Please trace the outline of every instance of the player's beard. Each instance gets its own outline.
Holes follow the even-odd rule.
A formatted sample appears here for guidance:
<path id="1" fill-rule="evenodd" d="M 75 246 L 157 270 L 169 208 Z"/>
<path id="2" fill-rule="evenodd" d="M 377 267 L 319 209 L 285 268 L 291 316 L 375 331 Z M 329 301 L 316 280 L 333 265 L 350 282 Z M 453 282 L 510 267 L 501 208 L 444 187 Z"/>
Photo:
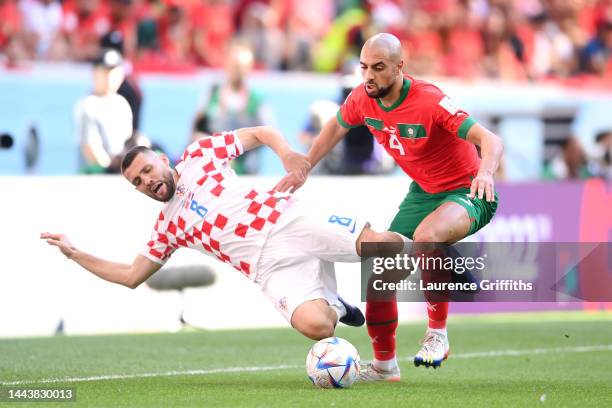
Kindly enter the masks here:
<path id="1" fill-rule="evenodd" d="M 173 196 L 175 192 L 176 187 L 172 173 L 172 170 L 167 169 L 162 176 L 161 180 L 166 189 L 166 194 L 160 197 L 152 191 L 151 193 L 153 194 L 149 194 L 150 197 L 158 201 L 165 202 L 169 201 Z"/>
<path id="2" fill-rule="evenodd" d="M 392 86 L 393 85 L 390 85 L 386 87 L 381 87 L 374 83 L 375 82 L 370 82 L 369 85 L 373 85 L 376 87 L 376 91 L 372 92 L 368 92 L 367 88 L 365 89 L 366 91 L 367 96 L 371 98 L 383 98 L 388 95 L 391 90 Z"/>

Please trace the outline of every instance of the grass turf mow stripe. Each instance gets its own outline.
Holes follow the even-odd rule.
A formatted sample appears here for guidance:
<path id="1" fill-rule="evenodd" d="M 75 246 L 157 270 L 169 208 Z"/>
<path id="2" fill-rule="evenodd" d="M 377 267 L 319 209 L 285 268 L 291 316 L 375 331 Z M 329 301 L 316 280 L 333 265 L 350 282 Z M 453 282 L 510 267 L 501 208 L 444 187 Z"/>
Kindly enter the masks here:
<path id="1" fill-rule="evenodd" d="M 1 386 L 8 386 L 34 384 L 42 384 L 84 382 L 144 378 L 201 375 L 206 375 L 222 373 L 237 373 L 294 369 L 302 367 L 301 365 L 278 365 L 274 366 L 264 366 L 238 367 L 198 370 L 172 371 L 152 373 L 116 374 L 82 377 L 51 378 L 36 380 L 25 380 L 5 382 L 0 382 Z M 458 359 L 524 356 L 535 354 L 560 353 L 577 353 L 603 351 L 612 351 L 612 344 L 606 345 L 579 346 L 571 347 L 540 348 L 517 350 L 503 350 L 453 354 L 449 358 Z M 413 357 L 401 359 L 399 361 L 411 361 Z"/>

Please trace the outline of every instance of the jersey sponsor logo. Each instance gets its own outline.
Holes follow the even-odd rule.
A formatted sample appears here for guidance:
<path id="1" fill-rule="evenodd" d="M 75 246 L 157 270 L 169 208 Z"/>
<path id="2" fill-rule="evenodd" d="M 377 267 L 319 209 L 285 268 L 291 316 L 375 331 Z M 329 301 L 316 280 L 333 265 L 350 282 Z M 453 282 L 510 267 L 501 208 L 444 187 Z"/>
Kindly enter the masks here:
<path id="1" fill-rule="evenodd" d="M 410 124 L 398 123 L 397 126 L 399 130 L 400 137 L 404 138 L 415 139 L 426 138 L 427 136 L 425 128 L 423 124 Z"/>
<path id="2" fill-rule="evenodd" d="M 328 220 L 329 223 L 336 223 L 344 227 L 349 227 L 349 231 L 351 234 L 354 233 L 356 226 L 356 219 L 351 218 L 347 217 L 343 217 L 335 215 L 332 215 Z"/>
<path id="3" fill-rule="evenodd" d="M 375 129 L 376 130 L 382 131 L 384 127 L 384 122 L 381 120 L 373 118 L 367 117 L 366 116 L 365 121 L 366 125 Z"/>
<path id="4" fill-rule="evenodd" d="M 452 115 L 455 115 L 459 109 L 455 106 L 451 99 L 447 96 L 445 96 L 438 104 Z"/>

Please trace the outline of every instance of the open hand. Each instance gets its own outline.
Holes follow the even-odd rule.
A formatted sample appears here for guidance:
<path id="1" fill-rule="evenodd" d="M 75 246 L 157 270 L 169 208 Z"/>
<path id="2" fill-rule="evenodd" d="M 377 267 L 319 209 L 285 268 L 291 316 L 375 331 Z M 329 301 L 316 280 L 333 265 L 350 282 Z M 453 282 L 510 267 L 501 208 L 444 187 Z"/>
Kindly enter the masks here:
<path id="1" fill-rule="evenodd" d="M 490 202 L 494 201 L 494 182 L 491 173 L 479 173 L 472 181 L 470 192 L 468 195 L 471 199 L 475 198 L 476 196 L 480 199 L 486 198 L 486 201 Z"/>
<path id="2" fill-rule="evenodd" d="M 300 153 L 294 151 L 290 151 L 281 157 L 282 162 L 287 174 L 274 188 L 274 190 L 283 192 L 287 191 L 294 192 L 305 183 L 306 180 L 311 168 L 311 164 L 306 156 Z"/>
<path id="3" fill-rule="evenodd" d="M 48 244 L 58 247 L 61 252 L 68 258 L 72 258 L 76 251 L 76 249 L 68 239 L 68 238 L 61 234 L 56 234 L 45 232 L 40 234 L 40 239 L 45 239 Z"/>

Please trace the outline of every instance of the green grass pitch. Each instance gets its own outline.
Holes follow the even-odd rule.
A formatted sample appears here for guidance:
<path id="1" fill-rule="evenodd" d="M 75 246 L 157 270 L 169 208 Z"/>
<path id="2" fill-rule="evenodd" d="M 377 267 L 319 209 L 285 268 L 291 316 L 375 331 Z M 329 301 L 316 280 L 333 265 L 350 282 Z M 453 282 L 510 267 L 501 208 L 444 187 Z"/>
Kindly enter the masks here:
<path id="1" fill-rule="evenodd" d="M 451 406 L 464 407 L 553 406 L 612 407 L 612 313 L 547 313 L 453 318 L 450 323 L 451 356 L 439 370 L 415 368 L 408 357 L 416 351 L 424 329 L 424 324 L 402 324 L 397 335 L 402 374 L 401 383 L 357 384 L 348 390 L 316 390 L 305 376 L 304 361 L 312 342 L 290 329 L 227 331 L 188 331 L 172 334 L 152 334 L 101 336 L 85 336 L 0 340 L 0 383 L 12 386 L 76 387 L 76 403 L 20 403 L 13 406 L 120 407 L 206 407 L 212 406 L 305 407 L 384 407 Z M 354 343 L 365 361 L 372 357 L 366 330 L 342 327 L 336 333 Z M 12 404 L 0 401 L 0 408 Z"/>

